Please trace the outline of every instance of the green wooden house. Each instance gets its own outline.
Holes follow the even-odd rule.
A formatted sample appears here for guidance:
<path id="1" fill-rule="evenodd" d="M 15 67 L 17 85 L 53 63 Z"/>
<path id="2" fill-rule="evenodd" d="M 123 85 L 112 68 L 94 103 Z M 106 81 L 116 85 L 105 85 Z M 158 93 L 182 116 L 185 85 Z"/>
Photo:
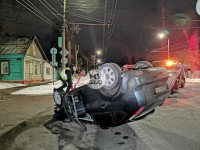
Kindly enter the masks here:
<path id="1" fill-rule="evenodd" d="M 2 36 L 4 37 L 0 37 L 0 81 L 10 82 L 14 82 L 27 83 L 34 82 L 49 81 L 53 79 L 53 67 L 50 65 L 48 60 L 37 38 L 35 37 L 23 37 L 19 38 L 9 37 Z M 55 70 L 55 75 L 57 75 L 57 73 Z"/>

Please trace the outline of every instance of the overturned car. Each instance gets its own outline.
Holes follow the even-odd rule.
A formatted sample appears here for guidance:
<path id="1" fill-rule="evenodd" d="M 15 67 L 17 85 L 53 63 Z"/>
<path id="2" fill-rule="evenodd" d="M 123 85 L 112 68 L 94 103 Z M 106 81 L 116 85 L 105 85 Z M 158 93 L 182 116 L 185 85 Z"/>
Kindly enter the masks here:
<path id="1" fill-rule="evenodd" d="M 162 105 L 164 101 L 169 95 L 169 89 L 166 83 L 168 78 L 168 74 L 166 69 L 162 67 L 152 67 L 151 63 L 144 61 L 136 63 L 133 70 L 122 71 L 118 65 L 113 63 L 107 63 L 101 66 L 101 68 L 94 73 L 91 77 L 91 82 L 85 85 L 75 89 L 67 93 L 61 90 L 54 89 L 54 99 L 56 104 L 55 113 L 62 115 L 66 115 L 69 121 L 74 121 L 80 125 L 84 130 L 87 130 L 82 121 L 93 123 L 103 128 L 118 126 L 129 122 L 141 119 L 154 112 L 156 106 Z"/>

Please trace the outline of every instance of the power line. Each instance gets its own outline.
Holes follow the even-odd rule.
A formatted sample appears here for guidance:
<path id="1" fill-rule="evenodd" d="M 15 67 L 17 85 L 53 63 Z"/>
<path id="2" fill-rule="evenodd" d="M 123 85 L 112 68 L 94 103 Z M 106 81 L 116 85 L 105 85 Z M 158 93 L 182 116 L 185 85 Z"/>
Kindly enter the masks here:
<path id="1" fill-rule="evenodd" d="M 56 1 L 58 2 L 60 6 L 62 6 L 60 1 L 58 0 Z"/>
<path id="2" fill-rule="evenodd" d="M 47 2 L 45 1 L 47 0 L 44 0 L 48 6 L 52 8 L 57 14 L 57 15 L 62 16 L 62 14 L 61 14 L 53 7 Z"/>
<path id="3" fill-rule="evenodd" d="M 47 23 L 51 26 L 55 26 L 53 25 L 39 15 L 26 6 L 22 3 L 17 0 L 16 0 L 18 3 L 27 9 L 41 19 Z"/>
<path id="4" fill-rule="evenodd" d="M 47 5 L 43 3 L 42 0 L 38 0 L 41 1 L 39 2 L 43 4 L 43 6 L 47 8 L 52 14 L 53 15 L 60 21 L 62 20 L 50 9 Z"/>
<path id="5" fill-rule="evenodd" d="M 178 51 L 178 49 L 179 49 L 183 50 L 180 48 L 187 48 L 188 50 L 188 45 L 187 44 L 180 46 L 171 48 L 170 46 L 170 51 Z M 166 52 L 166 50 L 161 50 L 163 49 L 167 49 L 167 46 L 165 46 L 165 47 L 157 49 L 154 49 L 150 51 L 153 52 Z"/>
<path id="6" fill-rule="evenodd" d="M 103 20 L 90 17 L 81 15 L 80 14 L 76 14 L 68 11 L 66 12 L 74 16 L 85 19 L 93 21 L 100 23 L 101 23 L 105 22 Z"/>
<path id="7" fill-rule="evenodd" d="M 75 24 L 79 25 L 92 26 L 109 26 L 111 24 L 94 24 L 90 23 L 76 22 L 68 22 L 68 24 Z"/>
<path id="8" fill-rule="evenodd" d="M 115 28 L 115 24 L 113 24 L 116 11 L 117 4 L 117 0 L 115 0 L 113 2 L 111 14 L 110 16 L 110 20 L 111 26 L 108 31 L 108 36 L 107 40 L 106 47 L 104 55 L 104 59 L 105 59 L 107 51 L 109 41 L 113 33 Z M 114 10 L 113 8 L 114 6 Z M 115 4 L 114 2 L 115 1 Z"/>
<path id="9" fill-rule="evenodd" d="M 28 0 L 27 1 L 33 6 L 31 6 L 26 2 L 23 0 L 24 2 L 25 3 L 36 12 L 41 15 L 41 16 L 47 20 L 48 20 L 48 23 L 49 21 L 52 25 L 56 26 L 53 22 L 42 13 L 35 5 Z"/>

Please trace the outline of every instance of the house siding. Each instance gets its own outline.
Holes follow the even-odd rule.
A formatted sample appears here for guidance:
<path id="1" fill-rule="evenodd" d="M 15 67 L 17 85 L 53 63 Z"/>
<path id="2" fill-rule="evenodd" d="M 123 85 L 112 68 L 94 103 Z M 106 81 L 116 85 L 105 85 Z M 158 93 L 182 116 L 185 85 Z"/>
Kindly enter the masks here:
<path id="1" fill-rule="evenodd" d="M 9 61 L 9 74 L 7 75 L 1 75 L 0 73 L 0 81 L 3 82 L 12 82 L 29 83 L 34 82 L 47 81 L 52 80 L 53 76 L 53 67 L 49 64 L 45 54 L 37 38 L 36 37 L 26 38 L 15 38 L 7 37 L 7 39 L 6 40 L 0 36 L 0 61 Z M 5 69 L 7 72 L 7 67 L 3 67 L 5 72 Z M 55 78 L 57 77 L 55 74 Z M 1 65 L 0 68 L 1 70 Z M 56 75 L 56 70 L 55 73 Z"/>
<path id="2" fill-rule="evenodd" d="M 53 78 L 53 68 L 49 63 L 45 62 L 44 64 L 43 73 L 44 80 L 52 80 Z"/>
<path id="3" fill-rule="evenodd" d="M 24 70 L 25 74 L 25 78 L 23 79 L 28 80 L 43 80 L 43 65 L 45 61 L 42 59 L 37 58 L 30 56 L 25 56 L 24 61 L 24 66 L 25 66 Z"/>
<path id="4" fill-rule="evenodd" d="M 44 61 L 44 59 L 41 54 L 35 41 L 33 41 L 28 49 L 26 53 L 26 55 L 34 57 L 41 59 L 43 59 Z"/>
<path id="5" fill-rule="evenodd" d="M 24 55 L 17 54 L 19 55 L 0 55 L 0 61 L 5 60 L 9 61 L 10 66 L 9 70 L 10 68 L 10 74 L 8 75 L 3 75 L 1 79 L 2 80 L 10 80 L 14 81 L 23 80 L 24 78 L 23 69 L 23 65 Z"/>

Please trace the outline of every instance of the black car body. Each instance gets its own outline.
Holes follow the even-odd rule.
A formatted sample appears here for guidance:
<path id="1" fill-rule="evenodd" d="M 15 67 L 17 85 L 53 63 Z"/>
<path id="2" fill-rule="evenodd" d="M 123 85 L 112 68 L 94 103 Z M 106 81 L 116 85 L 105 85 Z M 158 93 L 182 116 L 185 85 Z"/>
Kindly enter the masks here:
<path id="1" fill-rule="evenodd" d="M 108 77 L 109 72 L 109 67 L 115 73 L 109 73 L 112 74 L 118 75 L 118 79 L 117 84 L 112 83 L 112 86 L 102 87 L 98 89 L 91 88 L 90 84 L 88 84 L 73 90 L 68 93 L 63 94 L 61 103 L 59 107 L 64 110 L 68 117 L 77 120 L 80 124 L 79 120 L 84 120 L 85 116 L 89 115 L 92 122 L 98 125 L 103 128 L 117 126 L 136 120 L 143 118 L 154 111 L 155 107 L 159 105 L 163 104 L 164 100 L 169 96 L 169 89 L 166 83 L 168 78 L 168 74 L 166 69 L 161 67 L 155 68 L 149 68 L 126 71 L 121 72 L 114 63 L 101 66 L 108 69 L 105 75 L 107 78 L 107 80 L 112 79 Z"/>

